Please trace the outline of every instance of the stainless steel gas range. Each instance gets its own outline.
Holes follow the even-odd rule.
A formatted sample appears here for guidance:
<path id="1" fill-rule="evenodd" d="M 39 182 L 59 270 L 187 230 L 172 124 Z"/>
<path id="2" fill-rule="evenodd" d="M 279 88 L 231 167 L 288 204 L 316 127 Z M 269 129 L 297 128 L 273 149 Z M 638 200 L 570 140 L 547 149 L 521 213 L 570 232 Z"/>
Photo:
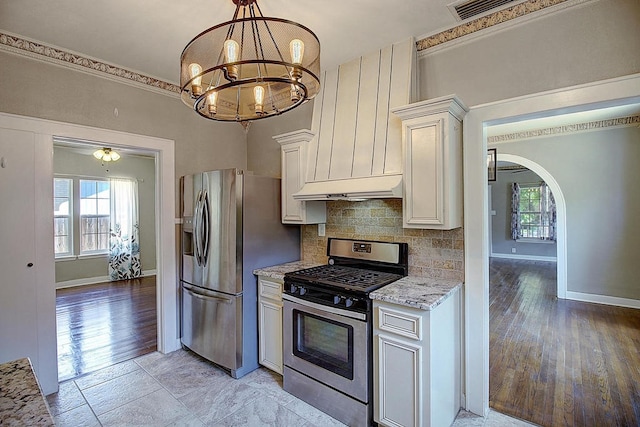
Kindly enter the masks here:
<path id="1" fill-rule="evenodd" d="M 369 297 L 370 292 L 406 276 L 408 268 L 408 247 L 406 243 L 368 241 L 330 238 L 326 249 L 330 264 L 284 274 L 284 373 L 283 378 L 285 390 L 350 426 L 367 426 L 373 423 L 372 303 Z"/>

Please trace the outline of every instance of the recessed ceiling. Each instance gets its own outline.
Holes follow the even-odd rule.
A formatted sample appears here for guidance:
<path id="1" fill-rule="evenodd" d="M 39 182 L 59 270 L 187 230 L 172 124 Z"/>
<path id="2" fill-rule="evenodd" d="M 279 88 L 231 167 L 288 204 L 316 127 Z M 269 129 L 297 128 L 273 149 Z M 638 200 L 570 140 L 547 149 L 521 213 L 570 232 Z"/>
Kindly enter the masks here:
<path id="1" fill-rule="evenodd" d="M 0 1 L 0 30 L 98 59 L 172 83 L 179 82 L 179 60 L 182 50 L 191 39 L 207 28 L 231 19 L 235 6 L 231 0 L 167 0 L 145 1 L 114 0 L 99 2 L 76 0 L 31 0 L 9 1 Z M 331 68 L 361 55 L 411 36 L 419 37 L 452 27 L 459 23 L 447 6 L 452 0 L 405 0 L 401 1 L 361 0 L 297 0 L 257 0 L 264 15 L 292 20 L 308 27 L 318 36 L 321 44 L 321 64 L 323 69 Z"/>

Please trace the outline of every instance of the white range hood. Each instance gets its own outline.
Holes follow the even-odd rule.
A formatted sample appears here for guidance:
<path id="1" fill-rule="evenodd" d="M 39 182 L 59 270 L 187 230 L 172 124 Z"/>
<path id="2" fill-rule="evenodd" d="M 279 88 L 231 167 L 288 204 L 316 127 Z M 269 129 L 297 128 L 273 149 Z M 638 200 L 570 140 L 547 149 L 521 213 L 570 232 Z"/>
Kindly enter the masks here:
<path id="1" fill-rule="evenodd" d="M 378 198 L 402 198 L 403 163 L 402 158 L 402 120 L 391 112 L 392 108 L 409 104 L 415 100 L 415 41 L 410 38 L 326 71 L 321 77 L 321 90 L 314 101 L 311 135 L 306 152 L 308 157 L 302 161 L 306 166 L 301 179 L 303 184 L 299 191 L 293 192 L 292 199 L 299 201 L 354 200 Z"/>
<path id="2" fill-rule="evenodd" d="M 376 198 L 402 198 L 402 174 L 392 175 L 375 176 L 356 178 L 351 178 L 336 180 L 312 182 L 306 183 L 301 190 L 293 194 L 293 198 L 300 201 L 319 200 L 343 200 L 358 201 Z"/>

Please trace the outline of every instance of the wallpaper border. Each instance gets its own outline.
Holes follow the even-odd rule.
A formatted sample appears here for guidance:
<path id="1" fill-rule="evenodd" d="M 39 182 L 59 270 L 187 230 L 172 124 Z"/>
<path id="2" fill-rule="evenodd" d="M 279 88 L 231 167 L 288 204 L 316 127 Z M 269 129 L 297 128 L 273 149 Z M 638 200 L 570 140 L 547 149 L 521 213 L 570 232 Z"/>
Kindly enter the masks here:
<path id="1" fill-rule="evenodd" d="M 133 71 L 76 53 L 53 47 L 4 32 L 0 32 L 0 49 L 39 60 L 45 61 L 109 78 L 134 84 L 139 87 L 150 89 L 162 93 L 180 94 L 180 90 L 177 85 Z"/>
<path id="2" fill-rule="evenodd" d="M 571 0 L 529 0 L 470 21 L 421 39 L 416 42 L 417 51 L 420 52 L 452 41 L 471 34 L 517 19 L 556 5 L 570 1 Z"/>
<path id="3" fill-rule="evenodd" d="M 640 126 L 640 115 L 633 115 L 629 116 L 585 122 L 574 124 L 570 124 L 516 132 L 499 135 L 491 136 L 487 138 L 487 144 L 506 143 L 526 139 L 553 136 L 570 133 L 584 132 L 591 131 L 613 127 L 636 126 Z"/>

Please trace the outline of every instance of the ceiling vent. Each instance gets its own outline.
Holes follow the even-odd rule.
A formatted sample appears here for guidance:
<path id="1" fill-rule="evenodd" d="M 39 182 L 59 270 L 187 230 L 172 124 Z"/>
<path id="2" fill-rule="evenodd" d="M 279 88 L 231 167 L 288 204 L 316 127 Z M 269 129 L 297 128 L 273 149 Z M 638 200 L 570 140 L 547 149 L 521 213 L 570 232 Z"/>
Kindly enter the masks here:
<path id="1" fill-rule="evenodd" d="M 456 17 L 463 20 L 478 16 L 510 4 L 521 2 L 523 0 L 469 0 L 467 1 L 458 2 L 450 5 L 450 9 L 455 12 Z"/>

